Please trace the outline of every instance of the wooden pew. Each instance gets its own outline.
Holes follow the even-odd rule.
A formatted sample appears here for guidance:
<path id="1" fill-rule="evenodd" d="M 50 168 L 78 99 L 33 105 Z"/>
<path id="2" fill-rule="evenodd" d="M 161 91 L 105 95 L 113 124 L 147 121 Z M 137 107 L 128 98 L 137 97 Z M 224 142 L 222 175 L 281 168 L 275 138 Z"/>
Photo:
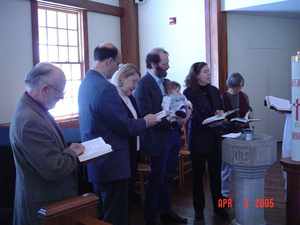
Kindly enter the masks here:
<path id="1" fill-rule="evenodd" d="M 98 197 L 94 194 L 88 193 L 83 195 L 64 200 L 56 203 L 51 204 L 46 207 L 42 208 L 38 211 L 39 216 L 41 219 L 43 225 L 111 225 L 111 224 L 101 221 L 97 219 L 97 209 Z"/>

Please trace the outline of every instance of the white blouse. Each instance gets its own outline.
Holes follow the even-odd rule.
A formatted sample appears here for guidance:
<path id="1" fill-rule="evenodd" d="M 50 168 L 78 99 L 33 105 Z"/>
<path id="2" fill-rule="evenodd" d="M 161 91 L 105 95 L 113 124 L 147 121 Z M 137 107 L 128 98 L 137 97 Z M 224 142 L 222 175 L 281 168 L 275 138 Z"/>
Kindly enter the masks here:
<path id="1" fill-rule="evenodd" d="M 131 113 L 133 115 L 134 119 L 138 119 L 137 113 L 129 97 L 123 94 L 123 92 L 118 88 L 117 87 L 120 97 L 121 97 L 123 101 L 126 105 Z M 140 149 L 140 138 L 141 137 L 137 136 L 137 151 L 141 150 Z"/>

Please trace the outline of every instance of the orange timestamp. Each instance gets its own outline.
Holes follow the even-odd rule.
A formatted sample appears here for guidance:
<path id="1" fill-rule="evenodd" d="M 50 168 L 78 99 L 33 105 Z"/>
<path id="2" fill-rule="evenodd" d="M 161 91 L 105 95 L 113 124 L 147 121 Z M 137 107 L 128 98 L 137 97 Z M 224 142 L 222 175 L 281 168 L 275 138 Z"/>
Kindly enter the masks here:
<path id="1" fill-rule="evenodd" d="M 275 208 L 275 202 L 273 198 L 256 198 L 254 204 L 255 208 Z M 232 198 L 222 198 L 218 199 L 218 208 L 233 208 L 234 203 Z M 245 208 L 249 208 L 250 204 L 248 199 L 246 197 L 243 201 L 243 207 Z"/>

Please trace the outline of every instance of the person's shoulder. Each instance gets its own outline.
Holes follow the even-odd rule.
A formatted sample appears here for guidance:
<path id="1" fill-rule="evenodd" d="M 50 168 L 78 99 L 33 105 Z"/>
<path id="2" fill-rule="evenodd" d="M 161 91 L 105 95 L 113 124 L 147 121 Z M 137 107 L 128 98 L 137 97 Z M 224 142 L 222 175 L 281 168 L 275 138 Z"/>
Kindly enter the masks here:
<path id="1" fill-rule="evenodd" d="M 219 89 L 213 85 L 209 84 L 209 89 L 210 89 L 215 92 L 219 92 Z"/>

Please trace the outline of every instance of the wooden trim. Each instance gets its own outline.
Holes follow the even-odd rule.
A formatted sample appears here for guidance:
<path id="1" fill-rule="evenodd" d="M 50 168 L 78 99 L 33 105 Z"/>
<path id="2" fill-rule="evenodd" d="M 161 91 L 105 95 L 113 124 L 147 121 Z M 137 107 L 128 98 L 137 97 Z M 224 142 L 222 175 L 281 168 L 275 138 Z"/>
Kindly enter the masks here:
<path id="1" fill-rule="evenodd" d="M 32 0 L 31 3 L 31 9 L 32 33 L 32 45 L 33 53 L 32 51 L 33 57 L 33 65 L 37 64 L 39 61 L 39 46 L 38 42 L 39 38 L 38 25 L 38 5 L 36 0 Z"/>
<path id="2" fill-rule="evenodd" d="M 123 16 L 123 12 L 122 8 L 116 6 L 112 6 L 107 4 L 91 1 L 85 0 L 46 0 L 46 2 L 48 2 L 65 5 L 76 7 L 87 10 L 88 11 L 94 12 L 111 15 L 114 16 L 122 17 Z"/>
<path id="3" fill-rule="evenodd" d="M 0 128 L 9 128 L 10 127 L 10 123 L 1 123 L 0 126 Z"/>
<path id="4" fill-rule="evenodd" d="M 83 10 L 82 15 L 82 22 L 83 30 L 82 28 L 83 34 L 83 45 L 84 53 L 83 51 L 84 63 L 84 70 L 82 74 L 85 74 L 85 70 L 86 72 L 89 68 L 89 53 L 88 36 L 88 24 L 87 11 L 85 10 Z M 83 80 L 83 77 L 82 78 Z"/>
<path id="5" fill-rule="evenodd" d="M 218 78 L 219 88 L 222 93 L 226 90 L 226 81 L 228 69 L 227 54 L 227 28 L 226 13 L 221 12 L 221 0 L 205 0 L 205 12 L 206 20 L 205 24 L 206 28 L 206 52 L 207 62 L 210 67 L 212 75 Z"/>
<path id="6" fill-rule="evenodd" d="M 128 63 L 132 63 L 136 65 L 139 69 L 140 64 L 139 47 L 138 24 L 138 8 L 137 4 L 134 3 L 134 1 L 129 1 L 119 0 L 119 4 L 123 9 L 123 15 L 121 18 L 121 43 L 122 61 Z"/>
<path id="7" fill-rule="evenodd" d="M 62 128 L 79 128 L 79 119 L 77 115 L 76 117 L 64 119 L 56 119 L 56 123 Z M 0 128 L 8 128 L 10 127 L 10 123 L 2 123 L 1 125 L 0 123 Z"/>

